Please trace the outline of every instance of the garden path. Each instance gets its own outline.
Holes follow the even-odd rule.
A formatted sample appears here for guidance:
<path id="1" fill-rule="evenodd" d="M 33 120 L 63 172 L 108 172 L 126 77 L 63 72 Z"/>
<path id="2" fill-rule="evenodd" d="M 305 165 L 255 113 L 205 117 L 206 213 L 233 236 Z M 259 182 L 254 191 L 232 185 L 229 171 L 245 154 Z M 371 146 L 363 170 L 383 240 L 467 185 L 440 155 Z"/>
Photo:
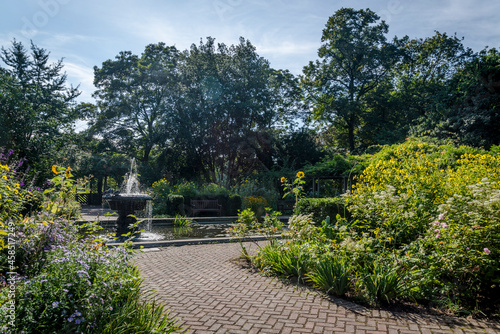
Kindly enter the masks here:
<path id="1" fill-rule="evenodd" d="M 276 279 L 265 277 L 242 267 L 235 259 L 240 255 L 240 246 L 236 243 L 228 244 L 209 244 L 153 249 L 136 255 L 135 260 L 145 279 L 144 286 L 145 290 L 156 292 L 157 296 L 170 310 L 171 316 L 177 318 L 179 324 L 188 328 L 188 333 L 240 333 L 245 334 L 260 333 L 401 333 L 500 333 L 500 323 L 417 314 L 393 312 L 365 308 L 343 300 L 326 297 L 311 290 L 298 288 L 292 285 L 287 285 Z"/>

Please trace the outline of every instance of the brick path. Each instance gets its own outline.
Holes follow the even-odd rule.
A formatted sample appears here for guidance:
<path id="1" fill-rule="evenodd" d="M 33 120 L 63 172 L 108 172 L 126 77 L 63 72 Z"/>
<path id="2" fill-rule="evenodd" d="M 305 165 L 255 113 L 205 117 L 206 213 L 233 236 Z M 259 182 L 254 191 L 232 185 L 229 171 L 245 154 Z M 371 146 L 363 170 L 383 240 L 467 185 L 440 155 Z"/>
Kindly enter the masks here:
<path id="1" fill-rule="evenodd" d="M 158 251 L 138 254 L 135 259 L 145 279 L 145 289 L 155 291 L 158 299 L 164 302 L 178 322 L 189 329 L 188 333 L 331 333 L 496 333 L 500 333 L 500 323 L 392 312 L 367 309 L 342 300 L 330 300 L 309 290 L 300 289 L 282 283 L 276 279 L 268 278 L 241 268 L 234 260 L 240 255 L 239 244 L 209 244 L 164 248 Z"/>

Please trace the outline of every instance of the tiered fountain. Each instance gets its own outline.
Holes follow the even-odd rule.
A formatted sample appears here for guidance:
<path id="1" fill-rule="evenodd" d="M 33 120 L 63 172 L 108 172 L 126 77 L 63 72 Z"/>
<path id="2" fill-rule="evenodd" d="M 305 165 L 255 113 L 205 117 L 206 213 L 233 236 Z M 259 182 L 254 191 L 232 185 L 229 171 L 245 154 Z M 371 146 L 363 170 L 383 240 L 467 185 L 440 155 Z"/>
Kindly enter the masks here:
<path id="1" fill-rule="evenodd" d="M 124 240 L 123 234 L 127 234 L 129 232 L 135 232 L 129 228 L 130 225 L 136 223 L 137 220 L 134 214 L 136 211 L 140 211 L 146 209 L 148 201 L 152 199 L 149 195 L 140 193 L 139 184 L 137 177 L 137 166 L 134 158 L 131 162 L 130 172 L 126 174 L 125 179 L 121 187 L 120 192 L 109 193 L 103 194 L 103 199 L 107 201 L 111 209 L 118 212 L 118 218 L 116 222 L 116 236 L 120 240 Z M 138 238 L 141 233 L 136 233 L 134 237 Z"/>

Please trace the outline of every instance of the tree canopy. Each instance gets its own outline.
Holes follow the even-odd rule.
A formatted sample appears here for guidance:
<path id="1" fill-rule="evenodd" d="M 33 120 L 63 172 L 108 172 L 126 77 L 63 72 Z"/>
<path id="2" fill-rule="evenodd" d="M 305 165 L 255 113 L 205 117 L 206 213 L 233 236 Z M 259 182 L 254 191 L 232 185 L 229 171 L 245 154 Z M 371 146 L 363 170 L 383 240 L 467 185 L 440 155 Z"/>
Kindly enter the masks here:
<path id="1" fill-rule="evenodd" d="M 339 154 L 362 154 L 376 151 L 380 146 L 403 142 L 408 136 L 426 136 L 484 148 L 499 145 L 500 57 L 496 48 L 486 49 L 476 53 L 464 47 L 462 39 L 439 32 L 423 38 L 389 37 L 389 25 L 370 9 L 342 8 L 330 17 L 322 31 L 318 59 L 310 61 L 299 77 L 286 70 L 272 68 L 268 60 L 259 55 L 255 46 L 243 37 L 234 45 L 225 45 L 208 36 L 184 51 L 160 42 L 148 45 L 139 56 L 129 51 L 119 51 L 116 57 L 94 67 L 95 103 L 77 103 L 78 89 L 68 85 L 62 60 L 51 63 L 48 51 L 33 44 L 28 49 L 15 39 L 9 48 L 1 48 L 0 57 L 4 66 L 0 68 L 0 148 L 12 149 L 35 165 L 46 167 L 53 163 L 70 162 L 84 173 L 92 173 L 104 184 L 109 176 L 117 180 L 129 157 L 134 157 L 142 163 L 143 176 L 149 184 L 163 177 L 172 180 L 191 179 L 231 186 L 254 173 L 297 169 L 317 164 L 330 165 Z M 74 133 L 74 122 L 84 118 L 89 124 L 88 131 Z"/>

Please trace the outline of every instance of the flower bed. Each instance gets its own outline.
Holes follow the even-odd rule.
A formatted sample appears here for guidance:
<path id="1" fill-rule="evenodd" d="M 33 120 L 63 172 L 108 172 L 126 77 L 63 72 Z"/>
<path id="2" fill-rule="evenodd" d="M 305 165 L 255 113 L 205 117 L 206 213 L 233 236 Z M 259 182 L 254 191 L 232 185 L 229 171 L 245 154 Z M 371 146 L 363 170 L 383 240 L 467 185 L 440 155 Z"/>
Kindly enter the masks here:
<path id="1" fill-rule="evenodd" d="M 136 267 L 130 264 L 131 248 L 127 246 L 109 249 L 99 240 L 94 239 L 91 232 L 98 228 L 94 223 L 78 226 L 73 222 L 75 204 L 69 195 L 75 185 L 69 168 L 52 167 L 55 174 L 51 187 L 45 191 L 42 211 L 25 218 L 20 214 L 26 202 L 33 194 L 32 190 L 18 186 L 20 173 L 2 160 L 0 171 L 0 231 L 2 244 L 0 255 L 0 332 L 47 333 L 158 333 L 171 333 L 179 329 L 170 318 L 162 305 L 140 301 L 140 289 L 142 280 Z"/>
<path id="2" fill-rule="evenodd" d="M 311 215 L 294 215 L 289 222 L 289 230 L 281 241 L 275 241 L 261 249 L 253 259 L 254 264 L 270 275 L 293 277 L 333 295 L 350 297 L 365 303 L 377 305 L 404 301 L 434 306 L 455 314 L 499 317 L 500 299 L 500 158 L 498 154 L 465 147 L 442 146 L 415 141 L 389 147 L 374 156 L 371 162 L 359 179 L 353 192 L 345 198 L 350 215 L 333 217 L 322 222 L 314 222 Z"/>

